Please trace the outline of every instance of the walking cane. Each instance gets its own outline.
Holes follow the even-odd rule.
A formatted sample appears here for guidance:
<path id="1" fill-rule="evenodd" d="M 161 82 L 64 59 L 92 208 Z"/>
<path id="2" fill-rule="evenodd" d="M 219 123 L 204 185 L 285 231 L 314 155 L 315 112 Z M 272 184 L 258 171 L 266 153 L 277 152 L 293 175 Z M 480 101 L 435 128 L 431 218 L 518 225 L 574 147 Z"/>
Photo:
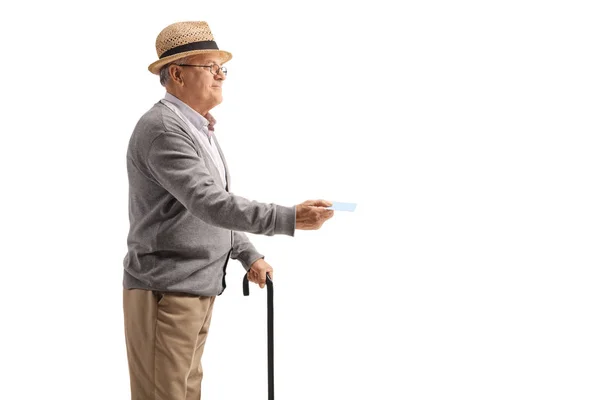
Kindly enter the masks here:
<path id="1" fill-rule="evenodd" d="M 267 308 L 268 342 L 268 400 L 274 400 L 274 360 L 273 329 L 273 283 L 268 273 L 266 278 L 267 292 Z M 244 296 L 249 296 L 249 282 L 246 273 L 243 280 L 243 290 Z"/>

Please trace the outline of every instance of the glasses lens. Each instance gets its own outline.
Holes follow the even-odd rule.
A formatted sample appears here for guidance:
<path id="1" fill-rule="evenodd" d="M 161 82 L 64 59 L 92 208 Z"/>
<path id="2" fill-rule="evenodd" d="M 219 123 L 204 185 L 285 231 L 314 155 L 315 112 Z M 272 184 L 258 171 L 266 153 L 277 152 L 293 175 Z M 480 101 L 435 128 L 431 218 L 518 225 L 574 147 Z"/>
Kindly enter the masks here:
<path id="1" fill-rule="evenodd" d="M 211 67 L 211 72 L 213 75 L 217 75 L 219 73 L 219 69 L 225 75 L 227 75 L 227 71 L 226 67 L 221 67 L 215 64 L 212 64 Z"/>

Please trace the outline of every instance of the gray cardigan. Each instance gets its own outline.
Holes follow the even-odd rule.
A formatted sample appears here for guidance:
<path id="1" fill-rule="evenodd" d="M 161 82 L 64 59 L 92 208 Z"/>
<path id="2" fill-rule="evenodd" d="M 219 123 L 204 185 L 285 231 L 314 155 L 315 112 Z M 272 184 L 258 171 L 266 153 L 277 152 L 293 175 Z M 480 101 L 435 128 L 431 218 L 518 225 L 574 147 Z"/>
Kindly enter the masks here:
<path id="1" fill-rule="evenodd" d="M 228 258 L 238 259 L 247 271 L 253 262 L 263 257 L 254 247 L 243 232 L 268 235 L 283 234 L 293 236 L 295 229 L 295 208 L 257 202 L 230 193 L 231 181 L 226 162 L 218 142 L 217 147 L 225 165 L 227 186 L 223 187 L 218 171 L 212 160 L 185 123 L 170 109 L 159 102 L 141 117 L 132 134 L 127 151 L 127 166 L 129 185 L 129 212 L 130 228 L 127 240 L 128 252 L 124 260 L 124 288 L 179 292 L 203 296 L 220 295 L 225 288 L 225 275 Z"/>

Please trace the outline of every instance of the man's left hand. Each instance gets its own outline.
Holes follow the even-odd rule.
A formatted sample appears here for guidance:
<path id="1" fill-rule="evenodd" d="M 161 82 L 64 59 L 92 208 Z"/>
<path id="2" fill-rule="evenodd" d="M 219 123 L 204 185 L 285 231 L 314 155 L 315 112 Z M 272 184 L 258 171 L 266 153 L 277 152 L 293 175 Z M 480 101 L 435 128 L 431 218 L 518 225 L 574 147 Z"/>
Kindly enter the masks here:
<path id="1" fill-rule="evenodd" d="M 249 281 L 256 283 L 261 287 L 259 288 L 264 288 L 266 281 L 266 274 L 268 273 L 271 279 L 273 279 L 273 268 L 263 259 L 259 259 L 251 265 L 250 269 L 247 274 Z"/>

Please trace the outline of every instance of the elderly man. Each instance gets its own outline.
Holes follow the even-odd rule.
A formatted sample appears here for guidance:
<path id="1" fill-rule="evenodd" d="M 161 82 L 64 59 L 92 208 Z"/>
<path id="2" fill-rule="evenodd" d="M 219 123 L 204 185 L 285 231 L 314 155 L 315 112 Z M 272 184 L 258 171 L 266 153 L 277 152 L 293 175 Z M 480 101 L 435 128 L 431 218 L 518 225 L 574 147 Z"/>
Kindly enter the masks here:
<path id="1" fill-rule="evenodd" d="M 296 229 L 310 230 L 319 229 L 325 221 L 333 216 L 333 211 L 325 208 L 333 203 L 323 200 L 310 200 L 292 207 L 257 202 L 232 194 L 228 168 L 214 132 L 214 120 L 208 112 L 222 102 L 222 88 L 227 72 L 223 64 L 231 59 L 231 54 L 219 49 L 206 22 L 180 22 L 167 27 L 157 36 L 156 47 L 159 59 L 148 67 L 151 73 L 160 75 L 160 82 L 166 89 L 166 96 L 141 117 L 132 134 L 127 153 L 130 229 L 128 236 L 128 252 L 124 261 L 123 297 L 125 330 L 132 399 L 141 400 L 200 399 L 202 374 L 201 359 L 210 323 L 215 297 L 224 292 L 226 267 L 229 258 L 240 260 L 250 280 L 264 287 L 267 273 L 272 277 L 272 268 L 250 242 L 244 232 L 268 235 L 283 234 L 293 236 Z"/>

